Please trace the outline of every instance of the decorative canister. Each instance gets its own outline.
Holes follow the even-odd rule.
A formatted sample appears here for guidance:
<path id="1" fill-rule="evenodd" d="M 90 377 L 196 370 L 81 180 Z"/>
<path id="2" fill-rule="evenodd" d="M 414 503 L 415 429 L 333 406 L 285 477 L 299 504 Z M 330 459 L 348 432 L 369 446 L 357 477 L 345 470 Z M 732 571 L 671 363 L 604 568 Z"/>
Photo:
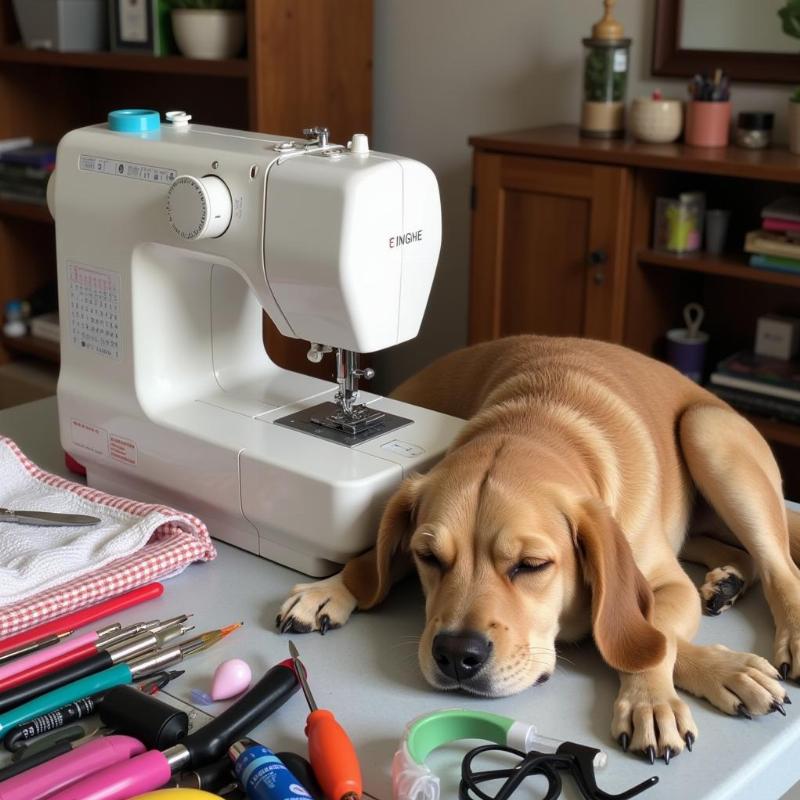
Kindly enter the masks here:
<path id="1" fill-rule="evenodd" d="M 739 112 L 737 119 L 737 124 L 735 132 L 735 142 L 740 147 L 748 149 L 762 149 L 770 146 L 772 139 L 772 132 L 774 120 L 774 114 L 770 112 Z"/>
<path id="2" fill-rule="evenodd" d="M 629 60 L 630 38 L 624 38 L 622 25 L 611 16 L 615 0 L 604 0 L 605 13 L 603 18 L 592 27 L 592 37 L 583 39 L 585 48 L 584 73 L 584 90 L 580 129 L 583 136 L 598 138 L 611 138 L 624 136 L 624 109 Z"/>
<path id="3" fill-rule="evenodd" d="M 681 134 L 683 123 L 683 110 L 681 101 L 672 99 L 664 99 L 659 92 L 654 92 L 651 97 L 637 97 L 632 102 L 629 114 L 628 126 L 632 135 L 637 139 L 643 142 L 654 143 L 667 143 L 675 141 Z"/>

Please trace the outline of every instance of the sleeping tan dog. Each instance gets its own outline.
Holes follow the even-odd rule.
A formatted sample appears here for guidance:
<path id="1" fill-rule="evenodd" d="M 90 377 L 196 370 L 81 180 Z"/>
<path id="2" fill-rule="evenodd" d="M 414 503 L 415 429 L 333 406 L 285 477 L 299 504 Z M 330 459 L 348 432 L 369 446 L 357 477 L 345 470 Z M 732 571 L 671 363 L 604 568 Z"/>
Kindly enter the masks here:
<path id="1" fill-rule="evenodd" d="M 277 620 L 283 631 L 305 632 L 341 626 L 356 607 L 369 610 L 386 596 L 394 582 L 416 565 L 426 598 L 426 624 L 418 652 L 423 674 L 433 686 L 491 696 L 508 695 L 548 679 L 555 667 L 555 639 L 576 640 L 590 631 L 605 661 L 619 672 L 621 687 L 613 710 L 612 733 L 624 747 L 669 759 L 694 742 L 698 730 L 675 686 L 706 699 L 728 714 L 749 716 L 782 709 L 785 694 L 778 670 L 762 657 L 691 643 L 699 623 L 702 602 L 677 557 L 691 528 L 684 555 L 710 568 L 702 593 L 711 612 L 727 607 L 756 577 L 761 579 L 777 630 L 773 658 L 785 676 L 800 677 L 800 574 L 790 554 L 800 555 L 800 526 L 791 521 L 791 542 L 778 468 L 767 444 L 750 423 L 714 396 L 661 363 L 621 347 L 589 340 L 523 336 L 485 343 L 447 355 L 401 386 L 393 397 L 470 420 L 445 457 L 426 475 L 409 477 L 390 500 L 383 515 L 375 548 L 349 562 L 338 576 L 294 587 Z"/>

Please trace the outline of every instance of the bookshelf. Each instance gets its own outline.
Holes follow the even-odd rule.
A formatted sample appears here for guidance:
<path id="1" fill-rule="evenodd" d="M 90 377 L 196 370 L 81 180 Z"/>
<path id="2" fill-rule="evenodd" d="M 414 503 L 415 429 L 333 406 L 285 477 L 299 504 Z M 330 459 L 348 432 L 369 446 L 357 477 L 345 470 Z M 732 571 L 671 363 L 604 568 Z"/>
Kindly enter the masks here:
<path id="1" fill-rule="evenodd" d="M 765 150 L 692 148 L 682 143 L 655 145 L 631 141 L 582 139 L 574 126 L 547 127 L 471 137 L 474 150 L 470 330 L 471 341 L 525 332 L 592 337 L 618 342 L 655 357 L 665 356 L 665 332 L 683 326 L 682 309 L 689 302 L 701 302 L 707 314 L 703 326 L 710 336 L 706 367 L 709 374 L 720 359 L 753 346 L 757 318 L 768 312 L 800 317 L 800 276 L 750 267 L 743 249 L 746 232 L 759 227 L 761 208 L 785 194 L 800 194 L 800 157 L 779 146 Z M 727 208 L 732 212 L 726 252 L 720 256 L 698 253 L 681 256 L 652 249 L 655 199 L 691 191 L 705 192 L 708 208 Z M 748 415 L 772 446 L 783 469 L 788 497 L 800 498 L 800 425 Z"/>
<path id="2" fill-rule="evenodd" d="M 345 7 L 316 0 L 246 0 L 247 42 L 243 57 L 217 61 L 110 52 L 64 53 L 25 49 L 21 44 L 11 0 L 0 1 L 0 139 L 29 135 L 39 142 L 56 143 L 63 134 L 74 128 L 103 121 L 109 109 L 147 106 L 158 110 L 185 109 L 197 123 L 297 136 L 309 125 L 327 124 L 335 141 L 343 141 L 356 131 L 371 133 L 372 89 L 372 0 L 351 0 Z M 0 307 L 11 298 L 25 298 L 55 279 L 55 242 L 53 222 L 46 207 L 0 199 Z M 304 355 L 308 344 L 282 338 L 265 318 L 265 343 L 274 361 L 293 370 L 314 371 Z M 52 361 L 53 350 L 38 342 L 0 339 L 0 365 L 23 354 Z"/>

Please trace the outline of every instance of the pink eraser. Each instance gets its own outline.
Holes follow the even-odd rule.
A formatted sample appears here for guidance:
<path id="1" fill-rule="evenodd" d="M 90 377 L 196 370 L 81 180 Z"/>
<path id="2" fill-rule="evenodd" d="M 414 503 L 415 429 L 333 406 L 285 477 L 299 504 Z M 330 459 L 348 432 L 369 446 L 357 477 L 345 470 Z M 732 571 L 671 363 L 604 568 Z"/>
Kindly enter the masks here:
<path id="1" fill-rule="evenodd" d="M 218 666 L 214 674 L 211 691 L 211 698 L 216 701 L 232 698 L 244 692 L 249 688 L 252 678 L 252 671 L 248 664 L 241 659 L 235 658 L 227 660 Z"/>

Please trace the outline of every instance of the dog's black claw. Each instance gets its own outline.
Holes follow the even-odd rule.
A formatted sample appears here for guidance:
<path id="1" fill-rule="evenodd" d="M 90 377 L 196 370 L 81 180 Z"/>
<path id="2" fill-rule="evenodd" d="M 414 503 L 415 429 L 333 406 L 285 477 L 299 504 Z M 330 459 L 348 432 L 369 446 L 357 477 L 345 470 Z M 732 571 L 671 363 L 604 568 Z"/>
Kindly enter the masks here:
<path id="1" fill-rule="evenodd" d="M 793 703 L 788 695 L 786 695 L 783 700 L 783 703 L 786 704 L 790 705 Z"/>
<path id="2" fill-rule="evenodd" d="M 298 620 L 290 615 L 284 621 L 280 629 L 280 633 L 296 633 L 301 634 L 311 632 L 311 626 Z"/>
<path id="3" fill-rule="evenodd" d="M 629 735 L 626 733 L 622 733 L 618 738 L 619 744 L 624 752 L 628 752 L 629 742 Z"/>
<path id="4" fill-rule="evenodd" d="M 665 765 L 669 765 L 670 761 L 671 758 L 673 754 L 671 748 L 667 747 L 664 752 L 664 756 L 663 756 L 665 764 Z"/>
<path id="5" fill-rule="evenodd" d="M 688 731 L 684 738 L 685 738 L 686 745 L 689 752 L 692 752 L 693 746 L 695 739 L 694 735 Z"/>
<path id="6" fill-rule="evenodd" d="M 326 613 L 320 617 L 319 622 L 319 631 L 321 635 L 325 635 L 325 633 L 329 630 L 331 626 L 330 622 L 330 618 Z"/>
<path id="7" fill-rule="evenodd" d="M 772 705 L 771 707 L 773 711 L 778 711 L 782 716 L 787 716 L 786 712 L 782 704 L 777 701 L 773 701 Z"/>
<path id="8" fill-rule="evenodd" d="M 651 765 L 654 765 L 655 761 L 655 748 L 652 746 L 648 746 L 646 753 L 646 757 L 648 758 Z"/>
<path id="9" fill-rule="evenodd" d="M 789 663 L 783 662 L 780 666 L 779 670 L 783 681 L 787 680 L 790 667 Z"/>
<path id="10" fill-rule="evenodd" d="M 738 716 L 751 720 L 752 720 L 752 716 L 743 703 L 740 703 L 737 708 L 737 712 Z"/>
<path id="11" fill-rule="evenodd" d="M 279 614 L 276 616 L 275 625 L 278 628 L 280 628 L 281 624 L 281 615 Z"/>

